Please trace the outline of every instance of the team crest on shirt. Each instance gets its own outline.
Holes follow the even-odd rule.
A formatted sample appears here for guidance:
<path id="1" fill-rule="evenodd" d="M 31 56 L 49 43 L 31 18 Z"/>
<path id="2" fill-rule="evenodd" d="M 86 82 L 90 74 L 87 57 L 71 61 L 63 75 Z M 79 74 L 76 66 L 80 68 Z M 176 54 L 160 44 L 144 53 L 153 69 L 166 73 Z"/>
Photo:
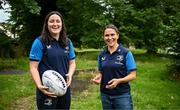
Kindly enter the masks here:
<path id="1" fill-rule="evenodd" d="M 120 61 L 123 61 L 123 55 L 118 55 L 116 59 Z"/>
<path id="2" fill-rule="evenodd" d="M 48 98 L 44 100 L 44 105 L 51 106 L 52 104 L 52 99 L 50 98 Z"/>
<path id="3" fill-rule="evenodd" d="M 65 51 L 63 52 L 68 53 L 69 51 L 69 47 L 67 45 L 65 48 Z"/>
<path id="4" fill-rule="evenodd" d="M 124 65 L 123 64 L 123 59 L 124 59 L 123 55 L 118 55 L 116 58 L 116 59 L 115 63 L 118 64 Z"/>

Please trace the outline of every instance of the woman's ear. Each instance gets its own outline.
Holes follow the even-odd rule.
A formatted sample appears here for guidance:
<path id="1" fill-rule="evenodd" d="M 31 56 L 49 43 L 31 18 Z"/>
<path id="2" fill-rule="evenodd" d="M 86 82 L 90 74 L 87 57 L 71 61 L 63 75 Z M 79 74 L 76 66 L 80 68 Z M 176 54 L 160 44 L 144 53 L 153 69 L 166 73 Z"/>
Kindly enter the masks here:
<path id="1" fill-rule="evenodd" d="M 119 40 L 119 34 L 117 34 L 118 38 Z"/>

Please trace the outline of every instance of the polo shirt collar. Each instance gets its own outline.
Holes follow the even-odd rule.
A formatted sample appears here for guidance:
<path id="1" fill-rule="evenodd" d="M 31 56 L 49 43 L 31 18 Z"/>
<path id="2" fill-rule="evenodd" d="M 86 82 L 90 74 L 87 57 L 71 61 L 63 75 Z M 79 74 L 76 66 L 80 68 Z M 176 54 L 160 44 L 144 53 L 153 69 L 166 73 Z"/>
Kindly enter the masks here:
<path id="1" fill-rule="evenodd" d="M 119 53 L 121 52 L 121 48 L 120 47 L 122 46 L 121 42 L 115 52 L 113 52 L 113 53 L 117 53 L 116 52 Z M 108 49 L 108 47 L 105 48 L 105 53 L 110 53 Z"/>

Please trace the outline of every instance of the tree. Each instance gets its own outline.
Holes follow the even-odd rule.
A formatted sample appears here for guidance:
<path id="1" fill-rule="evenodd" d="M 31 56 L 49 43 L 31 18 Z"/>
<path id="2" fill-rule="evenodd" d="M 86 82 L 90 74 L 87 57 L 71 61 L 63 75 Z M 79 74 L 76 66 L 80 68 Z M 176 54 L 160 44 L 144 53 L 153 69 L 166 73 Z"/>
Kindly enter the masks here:
<path id="1" fill-rule="evenodd" d="M 39 35 L 41 27 L 40 22 L 41 24 L 39 17 L 40 17 L 39 13 L 39 9 L 40 10 L 35 1 L 31 0 L 6 0 L 6 4 L 7 2 L 10 6 L 11 10 L 10 12 L 11 14 L 10 18 L 9 23 L 11 23 L 11 29 L 10 31 L 15 35 L 17 35 L 18 44 L 16 45 L 21 45 L 22 49 L 23 49 L 22 51 L 24 52 L 23 55 L 28 55 L 28 52 L 30 48 L 30 46 L 34 38 L 38 35 Z"/>
<path id="2" fill-rule="evenodd" d="M 87 46 L 98 48 L 98 46 L 93 44 L 95 43 L 99 44 L 99 41 L 101 40 L 100 44 L 102 41 L 100 38 L 101 37 L 99 29 L 103 26 L 101 24 L 105 22 L 100 21 L 106 18 L 102 15 L 103 11 L 103 8 L 96 2 L 92 0 L 88 1 L 84 0 L 74 0 L 70 1 L 62 0 L 45 0 L 47 1 L 41 0 L 16 0 L 10 1 L 12 0 L 7 0 L 5 1 L 11 5 L 11 16 L 10 21 L 11 21 L 13 25 L 11 31 L 19 36 L 19 42 L 24 48 L 26 53 L 25 54 L 27 55 L 33 40 L 36 36 L 40 35 L 44 19 L 47 13 L 53 10 L 59 11 L 63 16 L 64 17 L 68 32 L 67 33 L 68 37 L 70 37 L 73 41 L 76 47 L 81 47 L 82 44 Z M 98 41 L 96 40 L 99 39 Z"/>
<path id="3" fill-rule="evenodd" d="M 120 38 L 122 43 L 128 45 L 131 43 L 135 44 L 136 47 L 143 48 L 147 49 L 149 53 L 156 53 L 159 48 L 163 48 L 168 47 L 169 42 L 175 42 L 171 39 L 169 39 L 171 33 L 176 36 L 174 28 L 179 26 L 178 22 L 174 19 L 179 19 L 178 13 L 179 11 L 179 1 L 175 0 L 118 0 L 0 0 L 4 3 L 9 3 L 11 7 L 11 13 L 10 22 L 12 25 L 11 31 L 14 35 L 18 35 L 18 43 L 23 46 L 24 55 L 27 55 L 33 40 L 40 35 L 44 19 L 44 18 L 49 11 L 55 10 L 60 12 L 63 16 L 67 29 L 67 34 L 72 40 L 76 48 L 77 47 L 89 47 L 98 48 L 102 47 L 103 43 L 102 34 L 102 28 L 106 25 L 110 23 L 114 24 L 119 28 L 120 32 Z M 171 21 L 176 22 L 171 24 Z"/>
<path id="4" fill-rule="evenodd" d="M 4 25 L 6 24 L 1 23 L 0 26 L 0 57 L 6 57 L 10 58 L 14 57 L 15 52 L 14 54 L 15 49 L 12 47 L 15 47 L 15 40 L 10 38 L 7 34 L 7 30 L 6 32 L 5 27 Z"/>
<path id="5" fill-rule="evenodd" d="M 88 47 L 99 48 L 102 43 L 102 39 L 101 37 L 102 35 L 101 30 L 103 26 L 106 22 L 103 21 L 105 21 L 105 17 L 103 13 L 105 8 L 103 7 L 97 2 L 93 0 L 78 0 L 64 1 L 58 0 L 57 3 L 58 8 L 63 9 L 65 13 L 63 14 L 65 15 L 64 17 L 65 19 L 68 32 L 67 32 L 69 36 L 73 41 L 76 47 Z"/>

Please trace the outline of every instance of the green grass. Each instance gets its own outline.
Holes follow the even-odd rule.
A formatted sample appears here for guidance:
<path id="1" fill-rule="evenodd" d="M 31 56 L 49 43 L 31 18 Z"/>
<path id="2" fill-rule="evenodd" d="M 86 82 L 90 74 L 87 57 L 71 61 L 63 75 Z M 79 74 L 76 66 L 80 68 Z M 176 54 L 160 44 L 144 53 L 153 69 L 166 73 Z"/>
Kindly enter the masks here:
<path id="1" fill-rule="evenodd" d="M 100 87 L 96 85 L 91 84 L 93 85 L 90 85 L 88 90 L 86 90 L 79 94 L 79 96 L 75 98 L 72 98 L 72 102 L 71 109 L 74 110 L 102 110 L 100 99 L 99 90 L 98 88 Z"/>
<path id="2" fill-rule="evenodd" d="M 132 93 L 134 101 L 135 109 L 138 110 L 148 109 L 159 110 L 165 109 L 168 110 L 176 109 L 180 108 L 180 92 L 177 91 L 180 91 L 180 81 L 176 81 L 170 80 L 169 75 L 167 71 L 168 68 L 167 67 L 170 61 L 168 58 L 162 56 L 160 57 L 153 56 L 143 55 L 143 57 L 141 56 L 137 57 L 137 64 L 138 68 L 137 75 L 137 79 L 133 81 L 132 82 Z"/>
<path id="3" fill-rule="evenodd" d="M 137 110 L 178 110 L 180 107 L 180 80 L 170 80 L 171 78 L 169 77 L 167 64 L 168 66 L 170 63 L 170 57 L 165 55 L 154 55 L 144 54 L 144 51 L 139 50 L 132 53 L 135 53 L 135 59 L 137 63 L 137 79 L 131 82 L 132 95 L 134 104 L 134 109 Z M 17 107 L 26 102 L 25 110 L 35 110 L 35 100 L 34 96 L 35 92 L 35 88 L 31 78 L 30 74 L 26 74 L 4 75 L 0 75 L 0 89 L 1 87 L 0 96 L 0 110 L 16 110 L 20 109 L 23 110 L 23 108 Z M 88 89 L 80 93 L 76 93 L 76 97 L 72 97 L 72 103 L 71 110 L 100 110 L 102 109 L 100 100 L 99 85 L 91 84 L 87 85 Z M 97 69 L 97 58 L 98 52 L 92 51 L 94 52 L 84 52 L 77 55 L 76 61 L 77 65 L 77 69 Z M 4 64 L 0 63 L 0 69 L 1 66 L 8 67 L 13 67 L 17 69 L 21 69 L 28 70 L 28 59 L 21 59 L 17 61 L 15 60 L 4 59 L 3 63 Z M 89 76 L 85 74 L 80 74 L 80 78 L 92 77 L 96 74 Z M 2 63 L 2 58 L 0 60 Z"/>
<path id="4" fill-rule="evenodd" d="M 1 83 L 0 89 L 1 87 L 0 96 L 0 110 L 3 109 L 5 109 L 10 106 L 10 104 L 16 101 L 20 98 L 29 96 L 30 95 L 34 94 L 34 88 L 33 83 L 30 77 L 30 74 L 22 74 L 14 75 L 10 74 L 8 75 L 0 75 L 0 85 Z"/>
<path id="5" fill-rule="evenodd" d="M 76 59 L 77 69 L 97 69 L 97 63 L 98 55 L 99 51 L 93 51 L 89 52 L 85 52 L 79 53 L 78 54 Z"/>
<path id="6" fill-rule="evenodd" d="M 131 84 L 132 93 L 134 105 L 134 109 L 137 110 L 178 110 L 180 107 L 180 81 L 172 80 L 170 80 L 169 75 L 167 71 L 168 70 L 167 66 L 169 65 L 170 61 L 169 57 L 167 57 L 164 55 L 155 55 L 141 54 L 137 54 L 136 53 L 135 58 L 137 62 L 137 68 L 138 68 L 137 72 L 137 76 L 136 80 L 132 81 Z M 77 99 L 73 99 L 72 109 L 76 109 L 79 108 L 83 110 L 83 106 L 84 107 L 88 110 L 90 110 L 94 109 L 98 110 L 102 109 L 101 107 L 99 91 L 99 86 L 95 85 L 91 85 L 87 91 L 86 90 L 86 94 L 81 94 L 81 98 Z M 93 105 L 95 104 L 96 106 Z M 90 105 L 92 106 L 87 106 Z"/>
<path id="7" fill-rule="evenodd" d="M 27 70 L 29 65 L 28 64 L 28 58 L 24 58 L 14 59 L 10 59 L 0 58 L 0 70 L 7 69 L 16 69 Z"/>

